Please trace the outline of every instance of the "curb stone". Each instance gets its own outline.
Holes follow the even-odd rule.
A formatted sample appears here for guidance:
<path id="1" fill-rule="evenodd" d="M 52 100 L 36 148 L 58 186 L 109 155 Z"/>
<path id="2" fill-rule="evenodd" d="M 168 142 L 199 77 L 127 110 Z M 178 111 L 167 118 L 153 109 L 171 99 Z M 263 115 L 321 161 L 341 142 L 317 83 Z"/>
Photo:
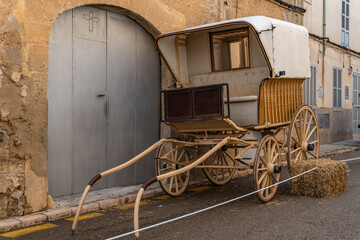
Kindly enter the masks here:
<path id="1" fill-rule="evenodd" d="M 66 218 L 70 217 L 75 216 L 77 210 L 77 206 L 69 206 L 60 208 L 50 209 L 46 211 L 32 214 L 24 216 L 0 220 L 0 233 L 8 232 L 22 228 L 41 224 Z M 131 203 L 135 201 L 137 194 L 138 193 L 131 194 L 108 199 L 99 200 L 85 204 L 84 205 L 81 213 L 86 213 L 103 210 L 113 207 L 128 203 Z M 359 151 L 360 147 L 353 147 L 351 148 L 340 149 L 333 151 L 319 154 L 319 157 L 330 157 L 334 155 L 347 153 L 354 151 Z M 143 195 L 143 199 L 155 197 L 163 194 L 162 188 L 158 188 L 150 189 L 145 191 Z M 189 187 L 195 187 L 203 185 L 209 185 L 210 182 L 202 180 L 197 180 L 189 183 Z M 234 174 L 234 178 L 243 177 L 252 174 L 252 170 L 248 170 L 238 171 Z"/>
<path id="2" fill-rule="evenodd" d="M 17 219 L 6 219 L 8 220 L 4 220 L 0 221 L 0 233 L 5 232 L 12 231 L 18 229 L 22 227 L 22 221 Z"/>
<path id="3" fill-rule="evenodd" d="M 23 224 L 22 225 L 21 228 L 28 227 L 36 225 L 39 225 L 44 223 L 48 221 L 48 216 L 44 215 L 46 214 L 39 213 L 35 213 L 37 214 L 32 214 L 23 216 L 15 219 L 19 221 Z"/>

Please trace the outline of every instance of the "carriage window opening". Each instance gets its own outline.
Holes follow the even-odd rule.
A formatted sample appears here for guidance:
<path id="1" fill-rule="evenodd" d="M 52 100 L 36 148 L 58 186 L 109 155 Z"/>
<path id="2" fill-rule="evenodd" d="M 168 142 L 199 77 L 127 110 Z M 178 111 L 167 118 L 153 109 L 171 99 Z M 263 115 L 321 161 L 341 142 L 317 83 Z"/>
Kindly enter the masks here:
<path id="1" fill-rule="evenodd" d="M 235 69 L 244 68 L 250 67 L 249 46 L 249 39 L 248 30 L 242 29 L 236 31 L 216 33 L 211 34 L 212 60 L 212 67 L 213 71 L 219 71 Z"/>

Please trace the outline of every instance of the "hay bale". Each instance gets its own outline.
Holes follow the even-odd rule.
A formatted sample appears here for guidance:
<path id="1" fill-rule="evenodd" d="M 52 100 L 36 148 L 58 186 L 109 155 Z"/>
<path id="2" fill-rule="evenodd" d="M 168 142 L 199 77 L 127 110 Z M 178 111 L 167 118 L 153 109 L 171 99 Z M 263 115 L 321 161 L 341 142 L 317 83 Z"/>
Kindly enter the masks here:
<path id="1" fill-rule="evenodd" d="M 294 176 L 311 169 L 317 167 L 314 171 L 310 172 L 292 180 L 291 183 L 291 193 L 297 195 L 301 195 L 313 197 L 326 198 L 330 198 L 335 196 L 339 194 L 343 191 L 347 190 L 348 173 L 348 168 L 347 163 L 328 159 L 319 159 L 317 160 L 307 160 L 291 164 L 291 175 Z"/>

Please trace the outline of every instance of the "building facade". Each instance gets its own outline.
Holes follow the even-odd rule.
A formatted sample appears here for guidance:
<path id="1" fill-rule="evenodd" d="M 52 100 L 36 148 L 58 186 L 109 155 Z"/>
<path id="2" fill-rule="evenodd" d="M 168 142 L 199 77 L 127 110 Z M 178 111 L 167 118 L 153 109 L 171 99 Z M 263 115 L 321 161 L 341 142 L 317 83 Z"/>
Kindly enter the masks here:
<path id="1" fill-rule="evenodd" d="M 310 36 L 310 42 L 312 78 L 305 85 L 305 103 L 313 106 L 317 114 L 319 125 L 321 143 L 326 143 L 359 137 L 359 84 L 360 56 L 360 42 L 356 39 L 360 31 L 359 23 L 360 19 L 356 11 L 360 6 L 358 1 L 343 0 L 331 1 L 316 1 L 312 0 L 303 2 L 306 11 L 304 18 L 304 26 L 308 29 Z"/>
<path id="2" fill-rule="evenodd" d="M 356 30 L 352 17 L 349 29 L 345 28 L 341 36 L 342 26 L 331 16 L 325 26 L 339 26 L 339 33 L 327 30 L 325 54 L 320 53 L 323 44 L 322 21 L 317 12 L 322 9 L 317 0 L 313 2 L 290 0 L 225 0 L 186 1 L 164 0 L 133 1 L 117 0 L 61 0 L 57 1 L 31 0 L 12 0 L 0 2 L 0 218 L 22 215 L 47 209 L 50 195 L 59 196 L 81 192 L 94 173 L 126 161 L 158 138 L 167 134 L 156 117 L 149 121 L 148 116 L 159 116 L 159 108 L 151 109 L 146 103 L 155 104 L 160 90 L 173 85 L 173 79 L 155 51 L 153 39 L 160 34 L 207 23 L 247 16 L 262 15 L 307 26 L 311 34 L 311 61 L 314 71 L 315 85 L 308 82 L 306 96 L 319 114 L 324 120 L 329 114 L 330 128 L 321 128 L 322 141 L 330 141 L 352 137 L 351 126 L 341 124 L 341 134 L 335 130 L 336 123 L 344 118 L 351 120 L 353 91 L 352 80 L 358 71 L 355 34 Z M 98 188 L 136 184 L 154 173 L 153 161 L 136 166 L 125 173 L 126 177 L 117 176 L 102 183 Z M 350 51 L 341 46 L 341 39 L 347 40 L 346 35 L 350 40 Z M 339 100 L 333 102 L 332 91 L 340 91 Z M 340 84 L 333 88 L 333 73 L 337 73 L 335 82 Z M 328 6 L 334 13 L 339 7 Z M 344 96 L 347 85 L 349 100 Z M 121 114 L 115 114 L 117 109 L 121 109 Z M 350 66 L 353 70 L 349 76 Z"/>

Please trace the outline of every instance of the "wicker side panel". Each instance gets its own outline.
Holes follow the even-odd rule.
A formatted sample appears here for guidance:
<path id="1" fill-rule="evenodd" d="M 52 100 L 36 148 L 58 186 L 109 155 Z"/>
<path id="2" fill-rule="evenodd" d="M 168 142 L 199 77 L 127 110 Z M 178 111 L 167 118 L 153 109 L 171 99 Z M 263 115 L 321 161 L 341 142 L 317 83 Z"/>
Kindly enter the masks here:
<path id="1" fill-rule="evenodd" d="M 259 125 L 275 124 L 280 123 L 287 122 L 291 121 L 293 115 L 298 107 L 302 105 L 302 84 L 305 79 L 274 78 L 276 79 L 265 79 L 260 88 L 259 115 Z"/>

